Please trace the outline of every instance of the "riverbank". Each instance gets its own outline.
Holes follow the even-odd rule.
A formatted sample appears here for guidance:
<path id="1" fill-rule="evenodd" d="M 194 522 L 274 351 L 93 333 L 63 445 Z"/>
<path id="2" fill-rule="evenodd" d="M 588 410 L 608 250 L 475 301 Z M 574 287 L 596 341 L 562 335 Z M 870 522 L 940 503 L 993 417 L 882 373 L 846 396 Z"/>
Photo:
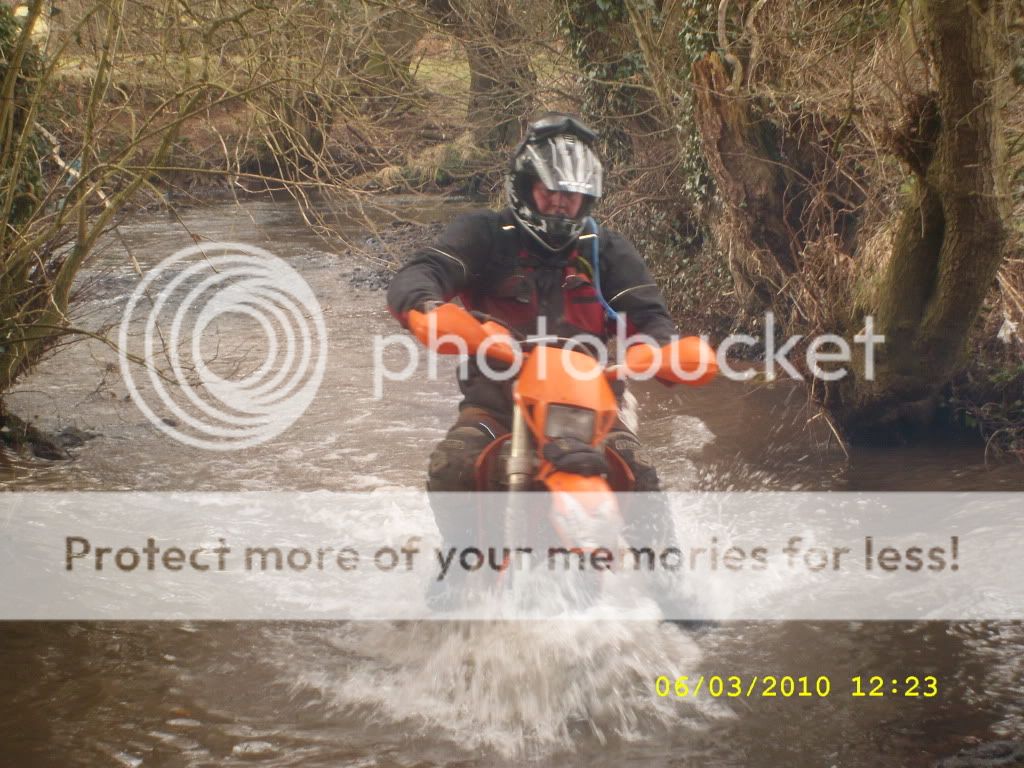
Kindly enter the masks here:
<path id="1" fill-rule="evenodd" d="M 0 413 L 0 463 L 7 461 L 6 455 L 11 454 L 25 459 L 32 458 L 54 461 L 68 460 L 73 457 L 71 449 L 79 448 L 89 441 L 101 435 L 69 425 L 53 432 L 47 432 L 11 413 Z"/>

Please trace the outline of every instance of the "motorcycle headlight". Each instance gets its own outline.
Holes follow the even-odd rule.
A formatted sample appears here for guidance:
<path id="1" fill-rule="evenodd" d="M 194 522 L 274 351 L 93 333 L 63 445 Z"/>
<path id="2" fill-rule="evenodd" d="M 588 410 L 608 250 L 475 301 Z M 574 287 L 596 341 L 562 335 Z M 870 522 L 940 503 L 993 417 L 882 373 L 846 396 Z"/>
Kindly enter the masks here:
<path id="1" fill-rule="evenodd" d="M 571 437 L 590 444 L 594 436 L 595 414 L 593 410 L 564 405 L 549 405 L 547 411 L 547 418 L 545 432 L 547 437 L 553 439 Z"/>

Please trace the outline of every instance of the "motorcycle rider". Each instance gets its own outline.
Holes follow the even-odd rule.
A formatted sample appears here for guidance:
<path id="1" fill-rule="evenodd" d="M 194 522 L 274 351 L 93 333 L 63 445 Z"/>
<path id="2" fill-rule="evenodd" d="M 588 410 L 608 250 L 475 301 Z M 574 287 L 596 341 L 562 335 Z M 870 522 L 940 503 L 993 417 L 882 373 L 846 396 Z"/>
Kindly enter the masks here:
<path id="1" fill-rule="evenodd" d="M 605 340 L 615 335 L 615 315 L 625 321 L 628 334 L 644 333 L 663 346 L 677 333 L 660 291 L 635 247 L 622 235 L 594 222 L 589 213 L 602 195 L 602 165 L 594 147 L 598 136 L 576 117 L 552 112 L 532 123 L 512 155 L 506 179 L 507 207 L 500 211 L 482 210 L 458 216 L 433 245 L 419 249 L 394 277 L 387 292 L 388 309 L 405 326 L 409 310 L 430 311 L 441 303 L 459 297 L 466 309 L 484 311 L 508 327 L 529 335 L 537 334 L 539 318 L 544 318 L 544 332 L 568 338 L 588 333 Z M 428 492 L 474 491 L 474 462 L 493 439 L 509 431 L 512 411 L 512 381 L 493 381 L 470 360 L 467 375 L 459 381 L 462 396 L 458 418 L 429 458 Z M 604 443 L 623 458 L 635 478 L 635 491 L 659 491 L 657 472 L 644 454 L 635 432 L 634 399 L 627 393 L 621 399 L 620 419 Z M 436 522 L 447 543 L 466 534 L 462 516 L 433 503 Z M 633 520 L 630 526 L 644 538 L 661 533 L 669 522 L 663 519 Z M 651 515 L 665 517 L 665 507 Z"/>

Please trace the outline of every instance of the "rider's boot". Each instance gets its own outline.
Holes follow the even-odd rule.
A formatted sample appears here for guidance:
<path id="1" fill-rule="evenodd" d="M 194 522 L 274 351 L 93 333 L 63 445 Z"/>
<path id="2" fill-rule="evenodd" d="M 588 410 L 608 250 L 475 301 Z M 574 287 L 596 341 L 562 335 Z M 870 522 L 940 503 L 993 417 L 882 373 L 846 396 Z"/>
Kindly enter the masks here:
<path id="1" fill-rule="evenodd" d="M 467 590 L 467 572 L 461 565 L 459 554 L 465 549 L 476 545 L 479 532 L 479 515 L 475 476 L 475 462 L 480 453 L 504 430 L 485 410 L 465 407 L 461 412 L 457 422 L 435 448 L 430 458 L 427 487 L 430 504 L 442 539 L 440 550 L 449 565 L 442 575 L 440 566 L 432 576 L 427 593 L 427 601 L 431 608 L 442 610 L 456 607 Z"/>

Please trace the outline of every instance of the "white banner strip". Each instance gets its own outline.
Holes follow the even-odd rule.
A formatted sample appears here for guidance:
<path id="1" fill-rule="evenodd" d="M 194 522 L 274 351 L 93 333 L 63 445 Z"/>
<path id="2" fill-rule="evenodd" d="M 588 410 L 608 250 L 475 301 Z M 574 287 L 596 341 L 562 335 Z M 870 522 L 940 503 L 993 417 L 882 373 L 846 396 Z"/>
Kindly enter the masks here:
<path id="1" fill-rule="evenodd" d="M 554 498 L 546 494 L 427 495 L 413 490 L 369 493 L 0 493 L 0 620 L 325 620 L 608 618 L 704 620 L 1024 620 L 1024 567 L 1016 547 L 1024 540 L 1024 493 L 771 493 L 633 494 L 613 498 Z M 432 503 L 442 518 L 444 540 L 435 525 Z"/>

